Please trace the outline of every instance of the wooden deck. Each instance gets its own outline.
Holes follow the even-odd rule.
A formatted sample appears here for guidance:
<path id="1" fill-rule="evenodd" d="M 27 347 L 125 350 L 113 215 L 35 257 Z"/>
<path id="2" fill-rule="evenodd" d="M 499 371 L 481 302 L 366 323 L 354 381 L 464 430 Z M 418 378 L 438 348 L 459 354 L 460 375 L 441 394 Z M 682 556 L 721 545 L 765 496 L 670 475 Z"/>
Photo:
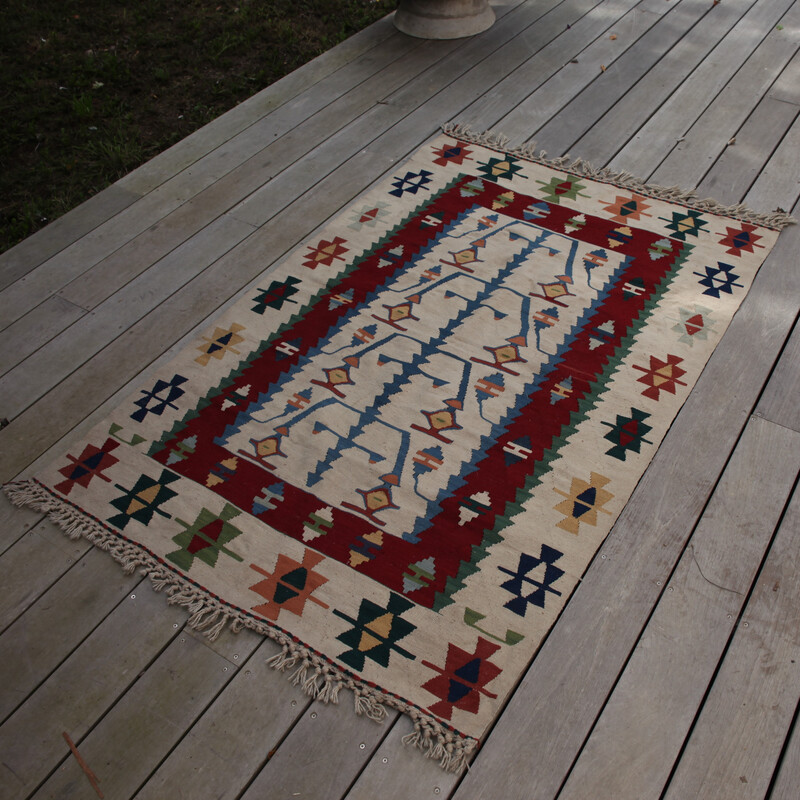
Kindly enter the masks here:
<path id="1" fill-rule="evenodd" d="M 210 643 L 185 627 L 186 615 L 85 542 L 72 542 L 39 514 L 0 503 L 0 798 L 91 798 L 96 796 L 61 734 L 68 731 L 109 799 L 297 798 L 363 800 L 405 798 L 611 800 L 800 797 L 800 491 L 800 330 L 794 327 L 800 306 L 800 225 L 786 229 L 629 503 L 465 777 L 447 774 L 400 743 L 411 723 L 393 713 L 381 726 L 341 708 L 312 704 L 264 665 L 276 646 L 246 632 Z M 758 210 L 795 209 L 800 193 L 800 0 L 506 0 L 492 29 L 468 41 L 428 42 L 403 36 L 384 19 L 230 111 L 0 258 L 0 416 L 11 421 L 0 432 L 0 480 L 26 473 L 59 442 L 81 433 L 126 394 L 130 383 L 160 362 L 270 265 L 452 119 L 503 132 L 516 144 L 533 137 L 552 157 L 567 152 L 662 184 L 692 187 L 725 203 L 744 202 Z"/>

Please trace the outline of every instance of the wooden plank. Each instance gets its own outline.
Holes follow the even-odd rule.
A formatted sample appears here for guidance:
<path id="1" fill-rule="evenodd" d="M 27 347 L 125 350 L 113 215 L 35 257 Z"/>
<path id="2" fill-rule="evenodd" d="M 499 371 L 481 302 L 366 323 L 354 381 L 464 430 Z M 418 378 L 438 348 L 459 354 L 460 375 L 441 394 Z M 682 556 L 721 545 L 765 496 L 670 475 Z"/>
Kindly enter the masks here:
<path id="1" fill-rule="evenodd" d="M 120 287 L 146 270 L 161 257 L 202 229 L 206 225 L 296 162 L 317 145 L 372 106 L 376 98 L 401 86 L 418 71 L 428 68 L 454 47 L 450 42 L 437 48 L 421 46 L 401 60 L 391 49 L 382 48 L 383 60 L 387 65 L 273 141 L 278 132 L 260 129 L 260 123 L 247 131 L 254 134 L 246 144 L 239 137 L 225 146 L 226 168 L 238 164 L 220 179 L 132 241 L 78 277 L 59 292 L 61 296 L 86 309 L 93 309 Z M 289 204 L 293 195 L 275 197 L 284 205 Z"/>
<path id="2" fill-rule="evenodd" d="M 699 197 L 712 197 L 722 204 L 734 204 L 739 202 L 749 190 L 772 152 L 781 140 L 797 115 L 797 106 L 777 100 L 768 94 L 754 110 L 745 124 L 736 134 L 735 146 L 727 147 L 716 162 L 716 168 L 698 184 L 697 192 Z"/>
<path id="3" fill-rule="evenodd" d="M 4 345 L 0 355 L 0 375 L 4 374 L 38 349 L 59 333 L 86 314 L 86 310 L 58 296 L 52 296 L 20 319 L 13 323 L 2 332 Z M 0 401 L 0 415 L 3 414 L 2 401 Z"/>
<path id="4" fill-rule="evenodd" d="M 277 644 L 266 639 L 263 644 L 243 663 L 237 673 L 210 707 L 187 732 L 181 742 L 169 755 L 136 795 L 136 800 L 162 800 L 168 798 L 193 800 L 200 797 L 237 798 L 298 718 L 312 701 L 286 685 L 287 676 L 270 668 L 266 660 L 279 651 Z"/>
<path id="5" fill-rule="evenodd" d="M 98 309 L 81 319 L 0 378 L 0 396 L 5 397 L 1 412 L 11 420 L 119 335 L 123 331 L 140 320 L 147 308 L 172 295 L 204 269 L 253 232 L 253 227 L 225 214 L 187 242 L 162 259 L 152 274 L 148 272 L 126 285 Z"/>
<path id="6" fill-rule="evenodd" d="M 724 203 L 733 203 L 741 199 L 756 180 L 763 165 L 769 161 L 768 157 L 778 145 L 800 110 L 800 53 L 797 53 L 752 113 L 743 127 L 737 132 L 735 146 L 728 147 L 719 158 L 712 173 L 699 184 L 698 191 L 699 196 L 712 195 Z"/>
<path id="7" fill-rule="evenodd" d="M 35 270 L 24 283 L 18 282 L 0 294 L 0 324 L 6 325 L 112 253 L 228 172 L 242 157 L 236 149 L 223 143 L 215 152 L 184 170 L 146 195 L 125 212 L 117 216 L 113 221 L 80 240 Z M 382 52 L 379 48 L 376 53 L 366 52 L 366 66 L 359 63 L 348 65 L 312 87 L 302 98 L 290 104 L 280 117 L 280 111 L 270 118 L 269 137 L 290 130 L 302 119 L 324 106 L 348 88 L 364 79 L 363 68 L 369 70 L 372 62 L 382 63 Z M 411 40 L 398 34 L 396 40 L 401 47 L 413 50 L 422 44 L 417 40 Z M 254 152 L 264 147 L 265 133 L 255 130 Z"/>
<path id="8" fill-rule="evenodd" d="M 199 631 L 186 627 L 184 629 L 185 634 L 191 636 L 237 667 L 241 666 L 264 641 L 264 636 L 248 628 L 234 633 L 229 626 L 223 630 L 215 640 L 211 641 L 204 631 Z"/>
<path id="9" fill-rule="evenodd" d="M 589 14 L 570 28 L 569 34 L 559 37 L 559 50 L 563 48 L 576 56 L 546 80 L 542 80 L 540 66 L 534 62 L 525 64 L 506 77 L 497 87 L 497 91 L 479 98 L 463 112 L 464 118 L 470 120 L 478 129 L 493 128 L 510 137 L 511 143 L 521 143 L 532 137 L 535 131 L 549 120 L 577 94 L 601 74 L 601 66 L 608 68 L 620 57 L 673 6 L 652 1 L 636 3 L 617 20 L 610 7 L 606 12 L 609 16 Z M 501 114 L 508 107 L 505 102 L 508 91 L 522 95 L 510 113 Z M 582 50 L 570 43 L 586 42 Z"/>
<path id="10" fill-rule="evenodd" d="M 491 37 L 477 37 L 436 64 L 412 82 L 390 94 L 381 96 L 382 101 L 352 123 L 329 137 L 293 169 L 286 170 L 231 210 L 233 215 L 256 226 L 262 226 L 282 210 L 287 210 L 282 197 L 297 197 L 305 192 L 321 193 L 323 185 L 336 180 L 337 188 L 346 185 L 354 187 L 343 194 L 352 198 L 383 173 L 387 163 L 386 152 L 393 153 L 392 162 L 401 160 L 430 135 L 457 109 L 462 109 L 478 92 L 488 90 L 511 65 L 517 65 L 550 40 L 570 22 L 578 19 L 599 0 L 569 0 L 559 4 L 552 0 L 532 6 L 527 4 L 501 17 L 491 30 Z M 402 125 L 404 142 L 400 145 L 383 142 L 382 136 L 392 137 L 397 125 Z M 520 28 L 533 27 L 523 44 L 519 42 Z M 312 219 L 321 222 L 331 214 L 330 210 L 325 213 L 317 213 Z M 424 128 L 417 124 L 424 119 Z"/>
<path id="11" fill-rule="evenodd" d="M 339 798 L 345 792 L 388 731 L 388 726 L 397 718 L 397 712 L 391 712 L 384 724 L 378 724 L 366 717 L 356 715 L 352 709 L 313 703 L 305 712 L 242 796 L 240 800 L 260 800 L 265 797 Z M 350 705 L 353 701 L 353 695 L 346 689 L 340 695 L 340 704 Z"/>
<path id="12" fill-rule="evenodd" d="M 800 325 L 796 325 L 773 371 L 756 408 L 756 414 L 792 430 L 800 430 L 800 408 L 797 400 L 800 389 Z"/>
<path id="13" fill-rule="evenodd" d="M 62 216 L 15 246 L 0 255 L 0 291 L 21 278 L 37 266 L 56 254 L 140 199 L 141 194 L 133 189 L 112 185 Z"/>
<path id="14" fill-rule="evenodd" d="M 800 231 L 792 227 L 782 234 L 755 282 L 612 531 L 539 652 L 455 797 L 553 797 L 560 787 L 638 639 L 661 589 L 674 567 L 747 418 L 770 368 L 766 354 L 778 351 L 797 313 L 800 282 L 792 254 L 800 242 Z"/>
<path id="15" fill-rule="evenodd" d="M 153 592 L 139 589 L 130 595 L 96 628 L 83 645 L 72 654 L 0 728 L 0 799 L 16 800 L 35 789 L 70 751 L 61 734 L 66 730 L 75 741 L 80 741 L 85 734 L 176 634 L 173 624 L 181 624 L 186 613 L 180 608 L 166 606 L 164 599 Z"/>
<path id="16" fill-rule="evenodd" d="M 0 595 L 0 633 L 4 630 L 21 614 L 91 547 L 87 541 L 72 541 L 49 520 L 44 519 L 24 535 L 11 547 L 0 556 L 0 572 L 3 576 L 3 591 Z"/>
<path id="17" fill-rule="evenodd" d="M 769 32 L 753 53 L 720 92 L 649 179 L 658 184 L 669 176 L 669 180 L 680 186 L 694 186 L 706 174 L 752 111 L 754 104 L 762 98 L 787 65 L 788 79 L 794 86 L 800 84 L 800 58 L 796 55 L 800 42 L 800 5 L 795 4 L 780 20 L 780 25 Z"/>
<path id="18" fill-rule="evenodd" d="M 795 725 L 777 772 L 775 783 L 769 796 L 769 800 L 796 800 L 797 788 L 800 784 L 800 726 L 795 718 Z"/>
<path id="19" fill-rule="evenodd" d="M 750 0 L 729 0 L 711 7 L 708 13 L 640 80 L 595 123 L 587 122 L 587 130 L 585 134 L 565 147 L 564 151 L 571 149 L 574 154 L 599 166 L 605 165 L 686 80 L 708 55 L 741 22 L 741 18 L 754 10 L 757 4 Z M 613 81 L 615 71 L 612 66 L 612 76 L 604 75 L 603 85 Z M 677 119 L 683 119 L 678 108 Z M 553 153 L 561 152 L 559 147 Z"/>
<path id="20" fill-rule="evenodd" d="M 384 46 L 387 41 L 400 36 L 387 16 L 353 36 L 249 98 L 152 159 L 120 180 L 117 185 L 142 194 L 151 191 L 276 109 L 290 102 L 296 97 L 372 49 Z"/>
<path id="21" fill-rule="evenodd" d="M 737 71 L 745 58 L 751 54 L 791 6 L 795 0 L 776 0 L 768 4 L 756 3 L 704 60 L 658 109 L 609 163 L 611 169 L 628 171 L 644 179 L 651 175 L 665 156 L 685 134 L 709 103 Z"/>
<path id="22" fill-rule="evenodd" d="M 347 118 L 346 106 L 364 95 L 373 95 L 373 101 L 379 97 L 380 73 L 387 71 L 389 80 L 407 64 L 412 65 L 421 54 L 435 57 L 435 48 L 430 47 L 431 43 L 398 34 L 379 47 L 373 49 L 357 60 L 310 88 L 305 92 L 258 121 L 192 166 L 192 170 L 202 170 L 221 177 L 259 153 L 274 141 L 292 132 L 303 123 L 324 112 L 330 117 L 329 107 L 336 104 L 344 110 Z M 334 116 L 332 133 L 344 124 L 336 121 Z M 445 52 L 453 43 L 444 43 Z"/>
<path id="23" fill-rule="evenodd" d="M 642 800 L 660 797 L 724 651 L 794 485 L 795 476 L 800 469 L 800 433 L 792 434 L 779 426 L 753 416 L 747 426 L 676 569 L 667 583 L 651 618 L 559 796 L 559 800 L 579 800 L 604 794 L 617 800 Z"/>
<path id="24" fill-rule="evenodd" d="M 775 210 L 777 206 L 788 210 L 792 204 L 792 200 L 786 198 L 797 198 L 800 194 L 800 178 L 797 167 L 797 154 L 800 150 L 800 117 L 797 117 L 770 160 L 759 175 L 748 194 L 748 202 L 753 208 L 771 210 Z"/>
<path id="25" fill-rule="evenodd" d="M 16 542 L 27 531 L 36 525 L 44 517 L 41 513 L 28 508 L 19 508 L 13 505 L 5 494 L 0 490 L 0 553 L 4 552 Z"/>
<path id="26" fill-rule="evenodd" d="M 78 646 L 127 595 L 138 591 L 136 587 L 143 579 L 138 575 L 126 575 L 116 562 L 103 551 L 91 549 L 0 636 L 0 707 L 0 721 L 5 720 Z"/>
<path id="27" fill-rule="evenodd" d="M 73 736 L 83 758 L 96 775 L 103 794 L 115 798 L 131 798 L 156 767 L 164 753 L 197 718 L 211 700 L 229 681 L 236 668 L 192 637 L 182 635 L 173 640 L 159 657 L 88 735 L 80 739 Z M 61 800 L 87 797 L 88 783 L 75 757 L 68 756 L 33 796 L 38 800 L 57 797 Z M 195 753 L 201 760 L 206 753 Z"/>
<path id="28" fill-rule="evenodd" d="M 554 155 L 562 155 L 641 79 L 686 35 L 692 37 L 692 28 L 713 8 L 704 0 L 682 0 L 676 4 L 669 4 L 667 13 L 644 35 L 637 39 L 629 49 L 603 72 L 599 72 L 593 81 L 538 130 L 512 112 L 498 124 L 510 137 L 536 140 L 539 146 Z M 730 28 L 737 17 L 725 6 L 722 20 L 715 19 L 714 27 L 720 37 L 724 35 L 726 23 Z M 565 65 L 563 70 L 570 70 L 571 66 Z"/>
<path id="29" fill-rule="evenodd" d="M 683 800 L 688 797 L 727 800 L 765 797 L 800 697 L 800 641 L 797 624 L 797 610 L 800 605 L 800 555 L 797 532 L 800 528 L 800 492 L 796 492 L 778 531 L 738 627 L 665 795 L 665 800 Z"/>
<path id="30" fill-rule="evenodd" d="M 460 779 L 460 775 L 444 772 L 435 761 L 421 757 L 421 753 L 414 748 L 403 744 L 403 737 L 413 732 L 413 724 L 408 716 L 402 715 L 395 723 L 356 782 L 345 796 L 345 800 L 372 800 L 377 797 L 383 800 L 407 800 L 412 786 L 414 797 L 448 797 Z"/>
<path id="31" fill-rule="evenodd" d="M 190 198 L 213 180 L 206 175 L 197 176 L 188 169 L 171 182 L 151 192 L 46 261 L 23 277 L 0 292 L 0 327 L 6 327 L 35 307 L 83 272 L 134 237 L 156 223 L 164 216 Z"/>

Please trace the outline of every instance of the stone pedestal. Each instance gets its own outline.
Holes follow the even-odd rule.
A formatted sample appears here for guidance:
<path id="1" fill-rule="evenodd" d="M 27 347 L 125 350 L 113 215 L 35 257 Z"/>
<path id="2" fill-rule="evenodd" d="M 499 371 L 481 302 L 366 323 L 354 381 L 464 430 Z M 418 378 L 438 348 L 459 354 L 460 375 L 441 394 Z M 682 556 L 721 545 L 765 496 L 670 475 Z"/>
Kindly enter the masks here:
<path id="1" fill-rule="evenodd" d="M 466 37 L 479 33 L 491 27 L 496 18 L 488 0 L 400 0 L 394 19 L 395 26 L 401 31 L 415 37 L 431 39 L 450 39 Z"/>

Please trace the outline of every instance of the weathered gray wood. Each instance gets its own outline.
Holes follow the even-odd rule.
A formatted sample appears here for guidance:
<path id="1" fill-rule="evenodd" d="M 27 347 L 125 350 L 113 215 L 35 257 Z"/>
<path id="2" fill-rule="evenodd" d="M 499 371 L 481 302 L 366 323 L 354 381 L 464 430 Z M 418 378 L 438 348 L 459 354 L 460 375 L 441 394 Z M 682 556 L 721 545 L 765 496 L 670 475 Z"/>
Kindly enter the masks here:
<path id="1" fill-rule="evenodd" d="M 120 334 L 141 319 L 149 305 L 171 296 L 196 275 L 253 232 L 253 227 L 224 214 L 199 234 L 165 257 L 154 274 L 147 273 L 126 285 L 102 306 L 77 322 L 61 335 L 57 336 L 13 369 L 0 378 L 0 396 L 4 397 L 3 413 L 11 420 Z"/>
<path id="2" fill-rule="evenodd" d="M 366 717 L 356 715 L 352 709 L 314 703 L 308 708 L 242 796 L 241 800 L 258 800 L 268 796 L 279 797 L 338 798 L 345 792 L 388 731 L 388 725 L 396 719 L 398 712 L 391 712 L 385 724 L 378 724 Z M 351 704 L 354 698 L 348 690 L 340 693 L 340 704 Z"/>
<path id="3" fill-rule="evenodd" d="M 163 598 L 150 591 L 133 592 L 36 691 L 0 728 L 0 752 L 4 753 L 0 766 L 0 798 L 17 800 L 31 792 L 70 751 L 61 733 L 66 730 L 74 741 L 80 741 L 84 735 L 139 675 L 176 633 L 173 624 L 181 623 L 186 612 L 166 605 Z"/>
<path id="4" fill-rule="evenodd" d="M 47 261 L 29 275 L 24 282 L 18 282 L 0 294 L 0 325 L 5 326 L 129 241 L 227 173 L 240 157 L 236 149 L 222 144 L 214 153 L 181 171 L 173 178 L 159 186 L 116 218 Z M 283 111 L 284 120 L 270 119 L 269 137 L 286 132 L 304 118 L 330 102 L 332 98 L 364 79 L 360 64 L 356 63 L 353 67 L 334 72 L 328 79 L 311 87 L 311 91 Z M 264 147 L 265 132 L 256 131 L 253 154 Z M 420 42 L 395 37 L 401 46 L 405 43 L 412 50 L 420 46 Z M 365 59 L 381 64 L 381 50 L 376 54 L 367 52 Z"/>
<path id="5" fill-rule="evenodd" d="M 387 40 L 399 37 L 388 16 L 351 37 L 275 83 L 262 90 L 122 178 L 117 185 L 142 194 L 149 192 L 273 111 L 286 104 L 371 49 L 383 46 Z"/>
<path id="6" fill-rule="evenodd" d="M 346 122 L 349 104 L 376 91 L 375 83 L 380 84 L 380 74 L 385 71 L 390 82 L 393 75 L 407 64 L 412 75 L 414 61 L 423 53 L 428 52 L 428 58 L 436 57 L 428 43 L 397 35 L 312 87 L 290 103 L 285 104 L 259 120 L 193 165 L 192 170 L 200 170 L 221 177 L 261 152 L 273 142 L 334 105 L 342 108 Z M 343 126 L 344 122 L 334 121 L 330 133 Z"/>
<path id="7" fill-rule="evenodd" d="M 800 58 L 796 55 L 800 42 L 794 33 L 800 21 L 800 6 L 794 5 L 780 20 L 781 26 L 771 29 L 752 55 L 725 86 L 650 178 L 657 185 L 667 179 L 681 186 L 695 186 L 729 144 L 753 108 L 754 102 L 761 98 L 788 64 L 786 80 L 793 86 L 800 84 Z"/>
<path id="8" fill-rule="evenodd" d="M 286 686 L 287 676 L 268 667 L 265 661 L 278 651 L 278 645 L 267 639 L 241 666 L 238 672 L 206 712 L 188 731 L 180 743 L 136 795 L 136 800 L 191 799 L 202 797 L 236 798 L 264 763 L 311 701 L 298 690 L 293 691 Z"/>
<path id="9" fill-rule="evenodd" d="M 381 176 L 386 166 L 386 152 L 396 153 L 391 160 L 399 161 L 437 130 L 440 124 L 466 105 L 478 90 L 487 91 L 507 69 L 512 69 L 549 41 L 570 22 L 580 18 L 598 0 L 568 0 L 549 12 L 554 0 L 534 5 L 527 4 L 501 17 L 493 28 L 491 38 L 478 37 L 422 74 L 417 80 L 384 97 L 381 102 L 309 153 L 309 162 L 324 167 L 320 174 L 316 169 L 309 175 L 308 168 L 287 170 L 231 210 L 233 215 L 256 226 L 263 225 L 277 214 L 283 196 L 295 197 L 304 192 L 313 192 L 314 199 L 330 186 L 336 186 L 336 196 L 352 198 Z M 339 207 L 333 204 L 325 214 L 318 212 L 313 218 L 322 221 Z M 526 26 L 532 29 L 522 42 L 518 34 Z"/>
<path id="10" fill-rule="evenodd" d="M 718 160 L 715 169 L 698 185 L 697 192 L 701 198 L 711 197 L 724 204 L 732 204 L 740 201 L 755 181 L 763 165 L 785 134 L 797 115 L 797 106 L 777 100 L 768 94 L 759 104 L 743 127 L 737 132 L 735 146 L 727 147 Z"/>
<path id="11" fill-rule="evenodd" d="M 800 784 L 800 727 L 795 719 L 795 725 L 779 767 L 773 789 L 769 796 L 769 800 L 795 800 L 797 793 L 797 789 Z"/>
<path id="12" fill-rule="evenodd" d="M 493 128 L 509 136 L 512 143 L 522 143 L 601 73 L 601 67 L 609 67 L 672 7 L 663 2 L 657 3 L 652 0 L 629 7 L 620 18 L 612 6 L 603 9 L 604 15 L 588 14 L 558 38 L 555 50 L 562 58 L 564 53 L 576 56 L 550 77 L 542 81 L 549 71 L 543 71 L 536 59 L 532 59 L 503 80 L 497 87 L 497 91 L 481 97 L 463 112 L 464 118 L 470 120 L 478 129 Z M 506 100 L 510 91 L 520 97 L 510 112 L 497 119 L 508 107 Z M 545 50 L 536 56 L 540 62 L 542 58 L 553 59 L 552 55 Z"/>
<path id="13" fill-rule="evenodd" d="M 130 798 L 157 766 L 163 754 L 197 718 L 217 692 L 221 690 L 234 674 L 235 667 L 191 637 L 182 635 L 172 641 L 160 656 L 89 734 L 79 740 L 73 736 L 83 758 L 96 775 L 103 795 L 116 798 Z M 88 781 L 77 761 L 70 755 L 33 796 L 39 800 L 56 797 L 66 800 L 70 798 L 86 798 L 90 793 Z"/>
<path id="14" fill-rule="evenodd" d="M 0 326 L 5 327 L 22 316 L 100 260 L 152 225 L 158 223 L 161 218 L 179 206 L 215 179 L 207 174 L 197 175 L 189 168 L 170 182 L 154 190 L 49 259 L 20 279 L 0 292 Z"/>
<path id="15" fill-rule="evenodd" d="M 608 65 L 606 71 L 598 72 L 594 80 L 538 130 L 513 110 L 497 126 L 513 138 L 535 139 L 541 148 L 555 156 L 565 154 L 574 142 L 582 136 L 632 87 L 685 35 L 690 36 L 694 33 L 693 27 L 709 11 L 710 5 L 704 0 L 682 0 L 678 4 L 669 3 L 667 13 L 612 64 Z M 726 20 L 722 20 L 723 31 L 719 31 L 719 19 L 714 23 L 719 36 L 723 35 Z M 564 71 L 571 70 L 572 66 L 564 65 Z M 727 18 L 733 19 L 726 6 Z"/>
<path id="16" fill-rule="evenodd" d="M 616 800 L 644 800 L 660 797 L 720 660 L 793 487 L 796 473 L 800 470 L 800 436 L 754 416 L 748 424 L 677 567 L 612 694 L 559 795 L 559 800 L 574 800 L 605 795 Z"/>
<path id="17" fill-rule="evenodd" d="M 195 638 L 205 646 L 232 663 L 236 667 L 241 666 L 264 641 L 264 637 L 248 628 L 243 629 L 238 632 L 233 632 L 230 627 L 225 628 L 215 640 L 211 641 L 204 632 L 185 627 L 184 630 L 186 634 Z"/>
<path id="18" fill-rule="evenodd" d="M 460 779 L 458 775 L 444 772 L 436 762 L 422 757 L 416 749 L 402 744 L 403 737 L 413 732 L 412 721 L 404 715 L 396 721 L 355 783 L 345 796 L 345 800 L 371 800 L 376 797 L 385 800 L 406 800 L 411 785 L 416 798 L 447 798 Z"/>
<path id="19" fill-rule="evenodd" d="M 566 147 L 576 155 L 599 166 L 604 165 L 620 150 L 657 109 L 661 108 L 706 57 L 741 21 L 742 16 L 754 10 L 757 4 L 749 0 L 730 0 L 715 6 L 676 44 L 664 55 L 663 59 L 595 123 L 588 128 L 586 133 Z M 558 147 L 553 154 L 560 152 Z"/>
<path id="20" fill-rule="evenodd" d="M 781 208 L 787 210 L 791 207 L 793 200 L 787 198 L 797 198 L 800 193 L 800 178 L 797 171 L 797 154 L 800 149 L 800 117 L 797 117 L 770 160 L 759 175 L 748 194 L 748 202 L 753 208 L 771 211 Z"/>
<path id="21" fill-rule="evenodd" d="M 43 515 L 29 508 L 19 508 L 13 505 L 5 494 L 0 490 L 0 553 L 4 552 L 7 548 L 11 546 L 27 531 L 37 524 Z"/>
<path id="22" fill-rule="evenodd" d="M 731 203 L 740 200 L 754 183 L 762 167 L 768 160 L 767 156 L 775 149 L 794 120 L 800 107 L 800 54 L 796 54 L 752 113 L 742 129 L 737 132 L 735 146 L 728 147 L 719 158 L 712 173 L 698 185 L 699 196 L 712 196 L 724 203 Z"/>
<path id="23" fill-rule="evenodd" d="M 425 46 L 418 47 L 401 60 L 397 58 L 397 48 L 380 48 L 381 60 L 378 64 L 362 65 L 362 69 L 377 69 L 384 61 L 387 65 L 365 79 L 307 119 L 294 120 L 295 126 L 275 139 L 279 131 L 263 129 L 261 122 L 247 130 L 248 142 L 243 142 L 244 135 L 226 144 L 218 161 L 225 159 L 225 168 L 238 164 L 213 184 L 132 241 L 78 277 L 60 291 L 59 295 L 86 309 L 93 309 L 120 287 L 146 270 L 161 257 L 199 231 L 223 212 L 228 210 L 290 166 L 333 133 L 375 104 L 375 98 L 392 91 L 441 58 L 452 48 L 451 44 L 437 49 Z M 279 204 L 287 205 L 294 197 L 290 194 L 274 197 Z M 303 167 L 313 185 L 315 168 Z M 209 167 L 219 173 L 223 170 L 218 163 Z M 197 168 L 216 156 L 216 151 Z"/>
<path id="24" fill-rule="evenodd" d="M 0 595 L 0 631 L 2 631 L 22 613 L 89 549 L 90 545 L 84 541 L 71 541 L 50 520 L 44 519 L 25 534 L 11 547 L 0 556 L 0 572 L 3 576 L 3 589 Z"/>
<path id="25" fill-rule="evenodd" d="M 740 67 L 743 59 L 750 55 L 791 6 L 794 0 L 777 0 L 770 3 L 756 3 L 722 41 L 643 126 L 609 163 L 610 168 L 626 170 L 644 179 L 649 177 L 704 110 L 710 100 L 721 90 Z"/>
<path id="26" fill-rule="evenodd" d="M 800 431 L 800 405 L 798 401 L 798 392 L 800 388 L 800 326 L 796 326 L 780 357 L 760 399 L 756 410 L 757 414 L 782 426 Z"/>
<path id="27" fill-rule="evenodd" d="M 750 354 L 757 341 L 759 354 L 778 351 L 797 312 L 800 276 L 793 266 L 793 249 L 797 246 L 798 230 L 789 228 L 777 244 L 672 427 L 600 552 L 605 558 L 595 559 L 524 678 L 455 797 L 472 798 L 494 792 L 505 797 L 553 797 L 559 789 L 639 636 L 664 582 L 674 567 L 756 399 L 769 370 L 766 359 Z"/>
<path id="28" fill-rule="evenodd" d="M 54 255 L 138 200 L 142 195 L 131 187 L 125 188 L 113 184 L 4 253 L 0 255 L 0 291 Z"/>
<path id="29" fill-rule="evenodd" d="M 688 797 L 728 800 L 765 797 L 800 697 L 800 639 L 798 635 L 797 610 L 800 605 L 800 553 L 797 533 L 800 528 L 800 493 L 796 493 L 782 522 L 732 642 L 693 730 L 665 796 L 665 800 L 683 800 Z"/>
<path id="30" fill-rule="evenodd" d="M 0 722 L 16 709 L 103 620 L 143 580 L 137 575 L 129 576 L 104 552 L 93 548 L 69 570 L 0 636 Z"/>
<path id="31" fill-rule="evenodd" d="M 0 375 L 4 374 L 46 343 L 59 332 L 67 328 L 86 313 L 85 309 L 57 296 L 49 298 L 3 331 L 4 348 L 0 353 Z M 0 415 L 3 414 L 3 403 L 0 398 Z"/>

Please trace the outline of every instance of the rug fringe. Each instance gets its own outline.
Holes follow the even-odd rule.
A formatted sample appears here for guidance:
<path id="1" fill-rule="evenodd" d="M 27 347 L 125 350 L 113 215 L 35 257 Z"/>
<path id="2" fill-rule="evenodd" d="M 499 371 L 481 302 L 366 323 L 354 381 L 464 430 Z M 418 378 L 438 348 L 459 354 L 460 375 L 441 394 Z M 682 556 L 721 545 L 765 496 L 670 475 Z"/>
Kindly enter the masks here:
<path id="1" fill-rule="evenodd" d="M 276 641 L 282 650 L 265 662 L 270 668 L 287 673 L 288 680 L 310 697 L 321 702 L 337 704 L 341 688 L 353 691 L 355 712 L 380 723 L 386 718 L 388 706 L 408 715 L 414 723 L 414 732 L 403 741 L 419 748 L 448 772 L 462 772 L 478 746 L 477 740 L 461 735 L 415 707 L 364 682 L 308 648 L 279 629 L 245 615 L 237 609 L 226 605 L 195 586 L 135 544 L 125 542 L 95 519 L 67 501 L 55 496 L 34 478 L 2 485 L 3 490 L 16 507 L 27 506 L 46 515 L 73 539 L 84 538 L 110 554 L 129 574 L 138 568 L 149 578 L 155 590 L 165 592 L 169 604 L 183 606 L 188 614 L 187 625 L 213 641 L 228 627 L 235 633 L 247 627 Z"/>
<path id="2" fill-rule="evenodd" d="M 460 773 L 466 769 L 478 746 L 478 741 L 470 739 L 464 739 L 439 726 L 431 726 L 429 719 L 423 718 L 412 713 L 410 715 L 414 723 L 414 731 L 410 734 L 404 736 L 402 740 L 405 745 L 415 747 L 421 750 L 426 757 L 438 761 L 440 767 L 447 772 Z"/>
<path id="3" fill-rule="evenodd" d="M 589 163 L 579 158 L 572 160 L 569 155 L 549 159 L 545 151 L 536 152 L 536 142 L 532 141 L 509 149 L 507 137 L 491 131 L 475 132 L 467 125 L 460 123 L 449 123 L 442 126 L 442 132 L 467 143 L 476 144 L 549 167 L 645 194 L 654 198 L 687 206 L 697 210 L 737 219 L 749 223 L 780 230 L 797 222 L 791 215 L 781 209 L 768 213 L 757 212 L 742 204 L 724 205 L 711 198 L 699 199 L 695 190 L 684 190 L 679 187 L 668 187 L 645 183 L 626 171 L 615 171 L 608 168 L 595 168 Z"/>

